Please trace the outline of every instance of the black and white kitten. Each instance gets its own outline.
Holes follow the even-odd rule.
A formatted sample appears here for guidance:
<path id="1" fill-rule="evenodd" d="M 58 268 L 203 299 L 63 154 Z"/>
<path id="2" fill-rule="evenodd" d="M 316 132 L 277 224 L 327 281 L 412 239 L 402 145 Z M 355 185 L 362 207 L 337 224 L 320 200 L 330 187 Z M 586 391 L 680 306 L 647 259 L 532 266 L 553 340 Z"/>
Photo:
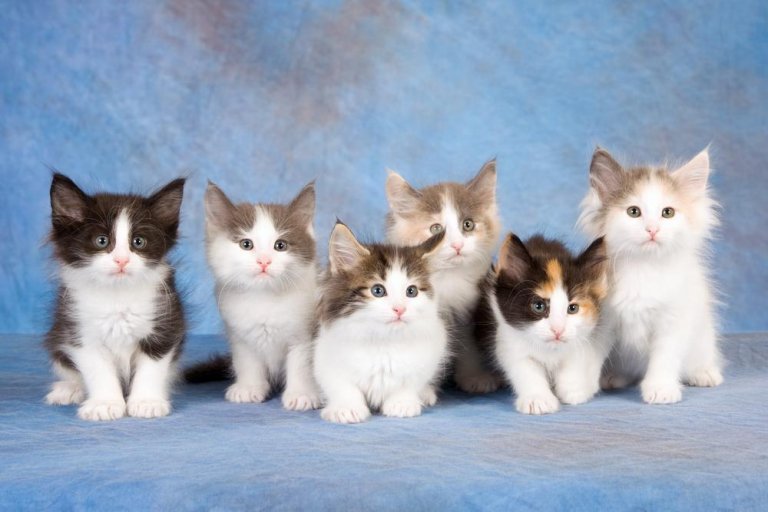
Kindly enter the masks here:
<path id="1" fill-rule="evenodd" d="M 148 197 L 103 193 L 88 195 L 66 176 L 56 173 L 51 185 L 52 228 L 51 237 L 59 267 L 59 284 L 54 323 L 44 342 L 50 353 L 54 371 L 58 378 L 46 398 L 47 403 L 59 405 L 79 404 L 78 417 L 88 420 L 113 420 L 126 415 L 148 418 L 164 416 L 171 411 L 170 388 L 184 339 L 185 325 L 181 302 L 174 283 L 174 271 L 165 258 L 176 242 L 185 179 L 176 179 Z"/>

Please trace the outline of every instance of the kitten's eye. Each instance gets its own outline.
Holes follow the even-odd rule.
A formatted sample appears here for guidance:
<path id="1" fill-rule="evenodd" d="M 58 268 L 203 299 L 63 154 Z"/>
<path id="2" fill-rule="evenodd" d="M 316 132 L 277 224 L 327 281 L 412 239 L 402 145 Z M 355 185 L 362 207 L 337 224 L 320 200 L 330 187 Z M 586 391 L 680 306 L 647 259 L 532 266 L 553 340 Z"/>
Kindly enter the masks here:
<path id="1" fill-rule="evenodd" d="M 281 252 L 286 251 L 288 247 L 288 243 L 284 240 L 280 239 L 275 242 L 274 247 L 275 250 Z"/>
<path id="2" fill-rule="evenodd" d="M 371 287 L 370 291 L 373 296 L 379 298 L 385 296 L 387 292 L 384 286 L 380 284 L 376 284 Z"/>
<path id="3" fill-rule="evenodd" d="M 544 301 L 540 299 L 536 299 L 531 303 L 531 307 L 534 312 L 538 314 L 542 314 L 544 313 L 546 309 L 546 305 Z"/>
<path id="4" fill-rule="evenodd" d="M 641 216 L 641 211 L 639 207 L 635 206 L 631 206 L 627 209 L 627 213 L 630 217 L 635 218 L 637 218 Z"/>
<path id="5" fill-rule="evenodd" d="M 430 233 L 434 235 L 442 232 L 444 228 L 443 228 L 442 224 L 436 223 L 430 226 Z"/>
<path id="6" fill-rule="evenodd" d="M 132 246 L 137 249 L 143 249 L 146 245 L 146 239 L 143 237 L 139 236 L 135 236 L 132 240 Z"/>
<path id="7" fill-rule="evenodd" d="M 97 235 L 93 240 L 94 245 L 98 248 L 102 249 L 106 248 L 109 244 L 109 238 L 105 235 Z"/>
<path id="8" fill-rule="evenodd" d="M 252 240 L 248 239 L 241 239 L 239 243 L 240 247 L 244 250 L 249 251 L 253 249 L 253 244 Z"/>
<path id="9" fill-rule="evenodd" d="M 662 217 L 666 218 L 670 218 L 674 217 L 675 213 L 675 209 L 671 207 L 665 207 L 662 211 Z"/>
<path id="10" fill-rule="evenodd" d="M 410 298 L 416 297 L 418 294 L 418 290 L 417 286 L 411 285 L 406 290 L 406 296 Z"/>
<path id="11" fill-rule="evenodd" d="M 567 310 L 568 314 L 576 314 L 579 310 L 579 305 L 576 303 L 570 303 Z"/>
<path id="12" fill-rule="evenodd" d="M 475 224 L 473 220 L 468 218 L 463 221 L 463 225 L 462 226 L 464 231 L 467 232 L 473 231 L 475 227 Z"/>

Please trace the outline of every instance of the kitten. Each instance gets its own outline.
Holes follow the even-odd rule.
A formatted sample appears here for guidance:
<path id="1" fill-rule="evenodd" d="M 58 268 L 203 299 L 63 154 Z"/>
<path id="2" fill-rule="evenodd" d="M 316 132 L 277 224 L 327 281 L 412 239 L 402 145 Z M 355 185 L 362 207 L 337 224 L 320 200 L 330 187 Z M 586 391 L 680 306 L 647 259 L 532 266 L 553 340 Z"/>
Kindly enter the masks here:
<path id="1" fill-rule="evenodd" d="M 170 388 L 184 339 L 185 325 L 181 302 L 174 283 L 174 271 L 165 258 L 176 241 L 185 179 L 176 179 L 148 197 L 102 193 L 88 196 L 67 176 L 55 173 L 51 185 L 52 229 L 51 238 L 59 265 L 59 285 L 54 323 L 45 340 L 58 378 L 46 398 L 47 403 L 59 405 L 79 404 L 78 417 L 87 420 L 113 420 L 126 415 L 148 418 L 165 416 L 171 411 Z"/>
<path id="2" fill-rule="evenodd" d="M 495 275 L 489 282 L 487 294 L 478 310 L 475 322 L 478 341 L 488 354 L 492 354 L 514 389 L 516 410 L 526 414 L 543 414 L 556 412 L 562 404 L 581 404 L 591 399 L 599 389 L 600 370 L 611 346 L 602 339 L 592 337 L 598 322 L 601 302 L 606 292 L 606 259 L 603 239 L 597 239 L 580 256 L 573 256 L 562 243 L 537 235 L 524 242 L 511 233 L 502 246 Z"/>
<path id="3" fill-rule="evenodd" d="M 393 243 L 401 245 L 413 245 L 421 243 L 437 233 L 445 233 L 442 245 L 435 251 L 433 281 L 437 299 L 448 320 L 453 345 L 456 352 L 454 378 L 459 387 L 466 392 L 490 392 L 498 388 L 501 382 L 483 363 L 473 338 L 471 319 L 481 294 L 480 288 L 489 270 L 499 234 L 500 224 L 496 202 L 496 164 L 493 160 L 486 163 L 473 179 L 465 184 L 446 182 L 414 190 L 397 172 L 389 171 L 386 188 L 390 209 L 387 222 L 388 239 Z"/>
<path id="4" fill-rule="evenodd" d="M 371 414 L 369 407 L 379 409 L 385 416 L 410 417 L 420 415 L 423 407 L 434 405 L 438 398 L 432 385 L 446 357 L 448 338 L 435 298 L 428 260 L 439 247 L 444 235 L 440 233 L 419 246 L 408 247 L 374 244 L 361 244 L 346 225 L 338 221 L 330 237 L 329 250 L 330 265 L 318 310 L 319 325 L 315 345 L 315 376 L 325 396 L 326 404 L 321 413 L 322 419 L 339 423 L 358 423 L 366 420 Z"/>
<path id="5" fill-rule="evenodd" d="M 607 325 L 606 335 L 618 340 L 604 369 L 602 384 L 605 388 L 621 387 L 640 381 L 641 396 L 646 403 L 673 403 L 681 400 L 681 382 L 695 386 L 716 386 L 723 382 L 721 356 L 718 350 L 713 292 L 705 255 L 707 244 L 717 223 L 716 206 L 708 191 L 709 157 L 706 149 L 680 168 L 670 171 L 665 168 L 647 167 L 624 168 L 605 150 L 598 148 L 594 154 L 590 170 L 591 189 L 582 204 L 581 225 L 590 235 L 604 235 L 610 260 L 609 293 L 605 306 Z"/>
<path id="6" fill-rule="evenodd" d="M 235 380 L 224 395 L 230 402 L 263 402 L 274 388 L 285 386 L 281 401 L 287 410 L 306 410 L 320 406 L 319 394 L 311 372 L 311 333 L 316 290 L 315 242 L 313 227 L 315 204 L 315 183 L 307 184 L 289 204 L 233 204 L 220 188 L 209 182 L 205 197 L 208 262 L 216 279 L 216 295 L 232 353 L 231 361 L 219 358 L 187 370 L 187 380 L 197 382 L 216 379 L 226 372 L 231 364 Z"/>

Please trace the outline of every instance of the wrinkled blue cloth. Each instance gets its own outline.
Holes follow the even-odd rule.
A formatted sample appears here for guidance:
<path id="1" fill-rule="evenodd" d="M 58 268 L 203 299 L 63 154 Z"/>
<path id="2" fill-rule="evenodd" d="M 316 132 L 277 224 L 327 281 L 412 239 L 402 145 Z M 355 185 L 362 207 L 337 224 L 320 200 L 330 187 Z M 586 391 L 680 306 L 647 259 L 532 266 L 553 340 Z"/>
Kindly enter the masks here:
<path id="1" fill-rule="evenodd" d="M 768 495 L 768 405 L 763 394 L 768 384 L 768 334 L 730 335 L 723 344 L 728 361 L 725 385 L 715 389 L 685 389 L 683 402 L 670 406 L 643 405 L 636 389 L 600 396 L 584 406 L 566 406 L 559 414 L 531 418 L 514 412 L 508 391 L 473 397 L 452 390 L 422 416 L 411 420 L 375 417 L 360 426 L 339 426 L 321 421 L 317 411 L 302 413 L 284 411 L 276 398 L 260 405 L 227 403 L 223 398 L 226 383 L 178 386 L 172 416 L 156 420 L 123 419 L 107 423 L 89 423 L 77 419 L 75 407 L 51 407 L 42 402 L 52 378 L 38 337 L 0 335 L 0 509 L 176 510 L 245 509 L 286 510 L 508 510 L 512 509 L 625 510 L 765 510 Z M 188 363 L 225 346 L 217 337 L 192 337 L 184 360 Z"/>

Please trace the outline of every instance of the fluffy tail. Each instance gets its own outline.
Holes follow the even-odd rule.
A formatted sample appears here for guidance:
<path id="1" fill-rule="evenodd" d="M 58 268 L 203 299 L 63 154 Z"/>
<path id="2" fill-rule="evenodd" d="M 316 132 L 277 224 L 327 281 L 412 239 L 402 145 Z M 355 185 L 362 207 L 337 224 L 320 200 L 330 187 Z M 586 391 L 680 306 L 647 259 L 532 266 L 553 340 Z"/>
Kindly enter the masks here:
<path id="1" fill-rule="evenodd" d="M 198 363 L 183 370 L 184 381 L 195 384 L 215 381 L 222 381 L 232 379 L 231 356 L 227 355 L 213 355 L 206 361 Z"/>

